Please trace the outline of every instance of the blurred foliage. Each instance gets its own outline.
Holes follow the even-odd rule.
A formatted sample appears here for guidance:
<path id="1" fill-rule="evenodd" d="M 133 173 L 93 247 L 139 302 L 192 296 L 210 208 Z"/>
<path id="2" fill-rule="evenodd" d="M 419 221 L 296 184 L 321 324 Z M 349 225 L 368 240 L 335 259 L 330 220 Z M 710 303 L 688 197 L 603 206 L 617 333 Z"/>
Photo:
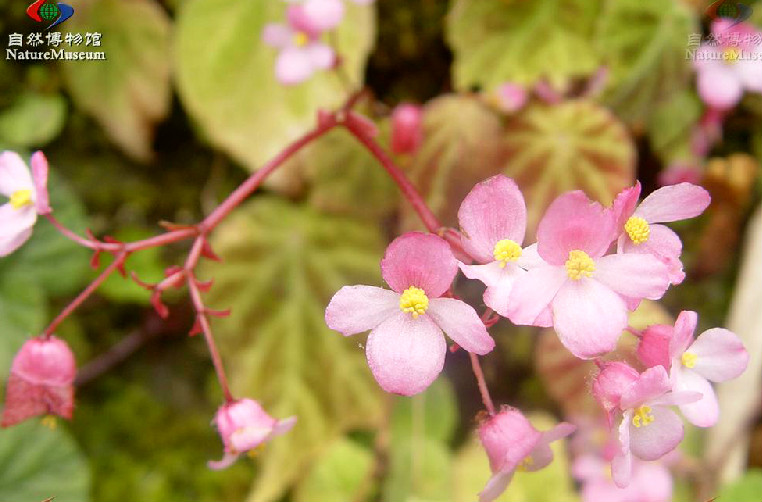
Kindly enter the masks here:
<path id="1" fill-rule="evenodd" d="M 724 500 L 731 500 L 739 502 L 753 502 L 759 499 L 759 496 L 762 491 L 762 469 L 750 469 L 738 480 L 723 487 L 718 494 L 717 499 Z"/>
<path id="2" fill-rule="evenodd" d="M 746 218 L 762 192 L 762 97 L 750 95 L 726 118 L 724 136 L 706 166 L 690 152 L 692 133 L 704 112 L 695 90 L 695 76 L 684 54 L 689 34 L 707 32 L 704 0 L 381 0 L 369 8 L 346 2 L 348 16 L 334 40 L 342 57 L 341 72 L 321 73 L 303 85 L 285 88 L 276 83 L 272 66 L 278 52 L 260 41 L 263 24 L 282 21 L 286 4 L 277 0 L 70 0 L 77 13 L 61 31 L 100 32 L 108 61 L 53 64 L 0 60 L 0 147 L 30 151 L 44 147 L 51 162 L 51 197 L 56 216 L 72 229 L 129 240 L 156 234 L 158 220 L 195 223 L 253 171 L 314 124 L 317 109 L 336 107 L 364 80 L 376 101 L 361 108 L 382 129 L 378 141 L 388 144 L 388 111 L 401 100 L 424 103 L 425 142 L 417 154 L 396 158 L 445 224 L 455 226 L 459 203 L 476 181 L 501 172 L 517 177 L 526 194 L 534 223 L 554 194 L 575 187 L 606 203 L 637 175 L 649 192 L 659 171 L 676 160 L 700 165 L 715 202 L 703 218 L 674 225 L 684 241 L 687 281 L 664 298 L 667 309 L 633 315 L 633 326 L 664 320 L 684 307 L 698 310 L 704 327 L 724 323 Z M 175 317 L 158 329 L 145 290 L 116 275 L 59 330 L 84 364 L 108 354 L 126 337 L 142 334 L 142 349 L 78 389 L 78 406 L 70 430 L 47 431 L 36 421 L 0 433 L 0 499 L 39 502 L 53 486 L 58 500 L 122 501 L 315 500 L 449 501 L 472 500 L 490 476 L 486 458 L 473 436 L 474 413 L 481 408 L 465 354 L 448 354 L 447 372 L 422 396 L 384 400 L 363 359 L 362 336 L 345 339 L 325 328 L 322 311 L 334 291 L 346 284 L 380 284 L 378 263 L 389 235 L 421 225 L 376 162 L 343 130 L 331 132 L 292 158 L 268 185 L 280 194 L 259 196 L 233 213 L 212 238 L 224 262 L 205 265 L 201 274 L 217 281 L 208 299 L 218 308 L 233 308 L 231 317 L 213 322 L 236 395 L 258 398 L 275 417 L 299 416 L 295 430 L 267 445 L 256 460 L 243 458 L 225 472 L 209 472 L 205 461 L 222 456 L 222 445 L 209 421 L 221 399 L 202 339 L 185 339 L 192 320 L 185 302 L 167 296 Z M 42 220 L 23 250 L 0 262 L 0 368 L 7 372 L 13 353 L 98 272 L 87 269 L 88 253 L 64 239 Z M 517 329 L 502 320 L 493 330 L 500 349 L 483 360 L 496 401 L 563 412 L 583 408 L 591 365 L 572 363 L 555 336 Z M 556 461 L 541 473 L 517 474 L 503 500 L 576 500 L 562 441 L 555 443 Z M 533 95 L 524 111 L 507 116 L 489 107 L 487 95 L 507 79 L 532 89 L 547 82 L 561 97 L 553 107 Z M 180 262 L 185 246 L 136 253 L 126 265 L 145 281 L 158 281 L 165 266 Z M 0 33 L 38 30 L 19 4 L 0 0 Z M 760 492 L 758 470 L 719 492 L 720 497 L 744 502 Z M 582 90 L 602 67 L 609 73 L 599 96 Z M 458 290 L 480 307 L 482 291 L 470 281 L 459 281 Z M 690 454 L 700 452 L 700 432 L 693 432 Z M 540 415 L 533 418 L 542 430 L 556 420 Z M 762 25 L 762 9 L 757 1 L 753 20 Z"/>

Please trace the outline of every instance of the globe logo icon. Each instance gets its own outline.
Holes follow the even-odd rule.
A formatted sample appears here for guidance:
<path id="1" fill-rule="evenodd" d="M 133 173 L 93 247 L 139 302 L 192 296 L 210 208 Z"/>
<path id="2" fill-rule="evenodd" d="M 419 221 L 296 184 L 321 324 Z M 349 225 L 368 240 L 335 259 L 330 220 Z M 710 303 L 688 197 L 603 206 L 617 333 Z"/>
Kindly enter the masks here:
<path id="1" fill-rule="evenodd" d="M 38 13 L 41 18 L 47 21 L 52 21 L 57 19 L 60 15 L 60 11 L 57 5 L 49 3 L 44 3 L 40 8 Z"/>

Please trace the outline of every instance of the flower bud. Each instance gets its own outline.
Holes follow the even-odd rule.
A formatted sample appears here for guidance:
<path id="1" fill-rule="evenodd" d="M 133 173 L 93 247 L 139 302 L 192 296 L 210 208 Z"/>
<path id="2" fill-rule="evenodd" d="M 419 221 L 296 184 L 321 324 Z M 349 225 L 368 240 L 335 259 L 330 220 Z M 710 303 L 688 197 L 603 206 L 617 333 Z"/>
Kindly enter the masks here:
<path id="1" fill-rule="evenodd" d="M 391 149 L 396 154 L 401 154 L 405 153 L 412 154 L 416 152 L 420 146 L 423 140 L 423 128 L 422 123 L 423 113 L 421 107 L 410 104 L 401 104 L 396 107 L 393 112 L 391 118 Z"/>
<path id="2" fill-rule="evenodd" d="M 522 86 L 511 83 L 506 83 L 499 86 L 495 92 L 495 103 L 500 110 L 507 113 L 513 113 L 524 107 L 528 99 L 527 91 Z"/>
<path id="3" fill-rule="evenodd" d="M 652 325 L 643 331 L 638 347 L 637 352 L 639 360 L 647 367 L 651 367 L 660 365 L 669 371 L 671 364 L 669 352 L 670 341 L 674 333 L 674 327 L 667 325 Z"/>
<path id="4" fill-rule="evenodd" d="M 608 414 L 619 408 L 622 395 L 639 377 L 639 373 L 633 368 L 625 363 L 616 361 L 600 363 L 600 371 L 592 385 L 592 393 L 595 398 Z"/>
<path id="5" fill-rule="evenodd" d="M 542 434 L 534 428 L 519 410 L 511 408 L 506 408 L 482 423 L 478 431 L 480 440 L 487 453 L 492 471 L 496 472 L 515 468 L 523 459 L 529 455 L 540 440 Z"/>

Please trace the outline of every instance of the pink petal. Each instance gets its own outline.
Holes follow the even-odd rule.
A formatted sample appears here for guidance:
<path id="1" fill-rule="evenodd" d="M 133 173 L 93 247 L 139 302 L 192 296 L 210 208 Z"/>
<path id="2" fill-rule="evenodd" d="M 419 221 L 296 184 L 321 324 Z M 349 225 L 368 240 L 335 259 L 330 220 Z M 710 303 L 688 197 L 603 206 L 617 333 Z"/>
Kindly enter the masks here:
<path id="1" fill-rule="evenodd" d="M 344 15 L 344 6 L 342 0 L 307 0 L 302 4 L 306 17 L 311 20 L 311 25 L 316 29 L 320 31 L 325 31 L 333 29 L 341 23 Z"/>
<path id="2" fill-rule="evenodd" d="M 616 222 L 616 228 L 621 230 L 626 222 L 633 214 L 637 205 L 641 191 L 641 186 L 638 180 L 634 186 L 626 188 L 618 194 L 612 205 L 612 209 L 614 213 Z"/>
<path id="3" fill-rule="evenodd" d="M 0 155 L 0 194 L 10 197 L 18 190 L 33 189 L 33 182 L 28 169 L 24 161 L 16 152 L 10 151 L 3 151 Z"/>
<path id="4" fill-rule="evenodd" d="M 752 53 L 756 59 L 745 59 L 736 61 L 736 71 L 743 85 L 746 89 L 751 91 L 762 92 L 762 51 L 757 50 Z"/>
<path id="5" fill-rule="evenodd" d="M 485 355 L 494 349 L 495 343 L 487 331 L 485 326 L 474 309 L 462 301 L 450 298 L 436 298 L 430 300 L 429 307 L 427 313 L 432 319 L 450 338 L 467 351 L 481 355 Z"/>
<path id="6" fill-rule="evenodd" d="M 466 250 L 482 263 L 488 263 L 494 261 L 493 253 L 496 243 L 505 239 L 509 239 L 521 245 L 523 241 L 526 227 L 526 205 L 521 191 L 513 180 L 503 175 L 498 175 L 476 184 L 463 201 L 458 212 L 458 218 L 463 234 L 463 243 Z"/>
<path id="7" fill-rule="evenodd" d="M 740 339 L 731 331 L 720 328 L 714 328 L 703 332 L 687 350 L 697 356 L 693 370 L 700 375 L 709 380 L 716 382 L 721 382 L 738 377 L 745 371 L 749 359 L 749 355 Z"/>
<path id="8" fill-rule="evenodd" d="M 609 352 L 615 348 L 622 331 L 627 325 L 626 307 L 622 298 L 598 281 L 591 279 L 583 279 L 576 281 L 569 280 L 561 288 L 553 301 L 553 309 L 554 327 L 562 343 L 576 356 L 583 359 L 589 359 Z"/>
<path id="9" fill-rule="evenodd" d="M 430 299 L 438 297 L 445 293 L 449 288 L 458 270 L 457 262 L 448 244 L 442 239 L 434 235 L 417 232 L 409 232 L 397 238 L 387 247 L 385 255 L 381 263 L 382 276 L 393 290 L 401 293 L 406 289 L 413 286 L 423 289 Z"/>
<path id="10" fill-rule="evenodd" d="M 597 260 L 594 278 L 617 293 L 630 298 L 646 298 L 654 300 L 660 299 L 668 288 L 670 283 L 666 266 L 654 256 L 646 254 L 616 254 L 602 257 Z"/>
<path id="11" fill-rule="evenodd" d="M 272 427 L 253 426 L 249 426 L 238 429 L 231 434 L 230 439 L 230 444 L 233 450 L 239 452 L 243 452 L 248 451 L 258 446 L 268 439 L 272 432 Z"/>
<path id="12" fill-rule="evenodd" d="M 371 332 L 367 340 L 366 351 L 368 363 L 376 380 L 385 391 L 408 396 L 422 392 L 433 382 L 442 370 L 447 349 L 446 341 L 439 328 L 426 314 L 415 319 L 407 313 L 399 312 L 382 323 Z"/>
<path id="13" fill-rule="evenodd" d="M 680 357 L 692 342 L 697 323 L 697 313 L 693 311 L 681 311 L 675 323 L 673 336 L 670 342 L 670 349 L 669 347 L 670 358 Z"/>
<path id="14" fill-rule="evenodd" d="M 270 436 L 271 438 L 277 436 L 282 435 L 288 432 L 293 428 L 297 421 L 297 416 L 292 416 L 277 421 L 273 428 Z"/>
<path id="15" fill-rule="evenodd" d="M 315 22 L 311 16 L 309 16 L 305 10 L 303 3 L 297 3 L 289 6 L 287 10 L 287 18 L 289 27 L 295 32 L 301 32 L 308 36 L 309 39 L 313 40 L 319 38 L 323 30 Z"/>
<path id="16" fill-rule="evenodd" d="M 234 454 L 226 452 L 221 460 L 217 461 L 208 461 L 207 464 L 208 468 L 215 470 L 221 470 L 226 468 L 232 465 L 238 458 L 240 454 Z"/>
<path id="17" fill-rule="evenodd" d="M 679 237 L 670 229 L 664 225 L 654 224 L 650 226 L 650 234 L 648 240 L 640 244 L 633 243 L 626 234 L 621 235 L 618 245 L 619 252 L 634 254 L 649 254 L 655 256 L 667 267 L 670 283 L 674 285 L 680 284 L 685 277 L 685 275 L 680 257 L 682 250 L 682 243 Z"/>
<path id="18" fill-rule="evenodd" d="M 605 210 L 600 204 L 593 202 L 581 191 L 574 191 L 559 196 L 549 207 L 539 224 L 537 233 L 538 251 L 541 257 L 551 265 L 564 265 L 568 258 L 569 252 L 573 250 L 582 250 L 593 258 L 602 256 L 616 237 L 614 230 L 615 216 L 613 212 Z"/>
<path id="19" fill-rule="evenodd" d="M 334 296 L 325 310 L 325 321 L 329 328 L 338 331 L 347 336 L 373 329 L 399 311 L 400 294 L 378 287 L 358 285 L 358 286 L 343 286 Z"/>
<path id="20" fill-rule="evenodd" d="M 649 223 L 669 222 L 692 218 L 702 214 L 711 202 L 711 196 L 704 188 L 685 182 L 675 185 L 662 187 L 645 198 L 635 211 L 635 215 L 644 219 Z"/>
<path id="21" fill-rule="evenodd" d="M 335 64 L 336 58 L 333 48 L 325 44 L 318 42 L 314 42 L 305 47 L 305 49 L 308 53 L 314 68 L 323 70 L 330 69 Z"/>
<path id="22" fill-rule="evenodd" d="M 702 100 L 708 105 L 713 108 L 724 110 L 730 109 L 737 105 L 741 98 L 743 93 L 743 87 L 739 77 L 730 69 L 724 67 L 728 65 L 711 65 L 699 71 L 697 79 L 698 92 Z"/>
<path id="23" fill-rule="evenodd" d="M 530 454 L 532 460 L 531 464 L 527 466 L 526 470 L 530 472 L 536 471 L 545 467 L 551 463 L 553 459 L 553 452 L 549 445 L 553 442 L 564 438 L 571 434 L 576 430 L 576 426 L 565 422 L 558 424 L 551 430 L 543 432 L 540 440 Z"/>
<path id="24" fill-rule="evenodd" d="M 701 393 L 702 396 L 700 400 L 687 404 L 680 405 L 680 410 L 687 420 L 697 427 L 711 427 L 717 423 L 719 415 L 719 407 L 716 395 L 710 383 L 704 378 L 695 372 L 688 369 L 684 369 L 675 373 L 675 391 L 689 391 Z"/>
<path id="25" fill-rule="evenodd" d="M 17 249 L 27 241 L 31 235 L 33 226 L 36 221 L 37 215 L 34 207 L 28 206 L 17 209 L 13 208 L 10 203 L 0 206 L 0 256 L 5 256 L 11 253 Z"/>
<path id="26" fill-rule="evenodd" d="M 683 439 L 683 423 L 676 413 L 667 408 L 659 406 L 652 406 L 650 414 L 654 417 L 654 421 L 640 427 L 630 426 L 630 450 L 637 457 L 643 460 L 655 460 L 675 449 Z"/>
<path id="27" fill-rule="evenodd" d="M 277 79 L 281 84 L 288 85 L 292 85 L 300 83 L 309 78 L 314 72 L 310 55 L 308 51 L 298 48 L 284 48 L 279 55 L 276 61 L 275 73 Z"/>
<path id="28" fill-rule="evenodd" d="M 465 265 L 459 262 L 459 267 L 467 278 L 479 280 L 487 286 L 483 298 L 486 305 L 502 316 L 507 317 L 508 313 L 508 307 L 514 283 L 518 277 L 527 272 L 512 263 L 504 267 L 500 268 L 500 262 L 493 262 L 486 265 Z"/>
<path id="29" fill-rule="evenodd" d="M 663 366 L 667 371 L 671 366 L 671 357 L 669 351 L 669 345 L 674 333 L 674 327 L 669 325 L 653 325 L 644 330 L 640 339 L 637 351 L 638 359 L 647 367 L 651 367 L 659 365 Z"/>
<path id="30" fill-rule="evenodd" d="M 294 35 L 294 32 L 288 26 L 277 23 L 270 23 L 264 26 L 262 34 L 262 40 L 267 44 L 273 47 L 282 49 L 290 46 Z"/>
<path id="31" fill-rule="evenodd" d="M 622 409 L 632 409 L 640 406 L 647 401 L 652 400 L 663 395 L 671 390 L 671 383 L 668 374 L 663 366 L 655 366 L 645 370 L 640 376 L 638 380 L 631 385 L 622 395 L 620 405 Z"/>
<path id="32" fill-rule="evenodd" d="M 535 325 L 540 317 L 546 310 L 562 286 L 569 279 L 563 267 L 543 266 L 528 270 L 526 274 L 522 274 L 514 283 L 510 301 L 507 311 L 508 317 L 514 324 L 523 325 Z"/>
<path id="33" fill-rule="evenodd" d="M 516 265 L 526 270 L 548 265 L 540 256 L 537 250 L 537 242 L 531 245 L 523 248 L 521 257 L 516 261 Z"/>
<path id="34" fill-rule="evenodd" d="M 630 449 L 630 424 L 633 415 L 631 410 L 627 410 L 624 414 L 618 429 L 618 434 L 619 450 L 612 459 L 611 466 L 611 472 L 613 480 L 618 488 L 624 488 L 629 485 L 632 473 L 632 455 Z"/>
<path id="35" fill-rule="evenodd" d="M 30 227 L 16 234 L 12 234 L 0 236 L 0 257 L 6 256 L 12 253 L 24 244 L 30 237 L 32 233 L 32 228 Z"/>
<path id="36" fill-rule="evenodd" d="M 48 172 L 48 163 L 46 158 L 41 151 L 36 151 L 31 158 L 31 165 L 33 180 L 35 188 L 35 202 L 36 210 L 39 215 L 47 214 L 51 212 L 47 188 Z"/>
<path id="37" fill-rule="evenodd" d="M 479 493 L 479 502 L 490 502 L 498 498 L 507 488 L 513 476 L 513 470 L 505 472 L 500 471 L 494 474 L 490 479 L 482 492 Z"/>
<path id="38" fill-rule="evenodd" d="M 660 462 L 638 462 L 634 465 L 632 484 L 638 489 L 637 498 L 631 502 L 637 501 L 652 502 L 671 502 L 673 493 L 673 480 L 669 470 L 663 464 L 664 460 Z"/>

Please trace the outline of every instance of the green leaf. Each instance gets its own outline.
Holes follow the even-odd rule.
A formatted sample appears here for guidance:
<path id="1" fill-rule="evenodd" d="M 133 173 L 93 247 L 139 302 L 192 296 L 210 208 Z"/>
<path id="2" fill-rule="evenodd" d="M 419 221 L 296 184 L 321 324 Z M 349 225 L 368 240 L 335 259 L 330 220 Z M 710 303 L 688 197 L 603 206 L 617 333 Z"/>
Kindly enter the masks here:
<path id="1" fill-rule="evenodd" d="M 118 273 L 114 273 L 102 284 L 98 291 L 102 295 L 114 301 L 121 302 L 131 302 L 143 304 L 150 304 L 150 292 L 137 284 L 130 277 L 124 277 Z M 128 273 L 134 272 L 141 281 L 155 284 L 164 278 L 164 267 L 162 263 L 160 248 L 150 248 L 131 254 L 125 262 L 125 267 Z M 150 237 L 154 234 L 138 228 L 122 230 L 116 233 L 115 238 L 124 242 L 134 241 Z M 100 257 L 101 270 L 113 262 L 113 255 L 105 254 Z"/>
<path id="2" fill-rule="evenodd" d="M 376 427 L 381 412 L 380 391 L 367 368 L 360 338 L 345 338 L 325 326 L 324 309 L 333 294 L 344 285 L 378 283 L 379 263 L 383 248 L 377 228 L 348 218 L 324 215 L 306 206 L 291 204 L 279 198 L 261 197 L 235 211 L 215 232 L 212 244 L 224 261 L 204 269 L 216 280 L 208 298 L 214 308 L 232 308 L 232 315 L 214 323 L 235 394 L 261 400 L 266 410 L 275 417 L 298 416 L 298 422 L 292 431 L 269 444 L 261 455 L 260 470 L 249 497 L 250 502 L 276 500 L 290 484 L 299 477 L 325 446 L 349 429 Z"/>
<path id="3" fill-rule="evenodd" d="M 416 435 L 421 435 L 444 442 L 451 440 L 458 422 L 458 412 L 454 391 L 448 379 L 443 376 L 435 381 L 425 392 L 409 398 L 396 398 L 391 424 L 393 432 L 399 439 Z"/>
<path id="4" fill-rule="evenodd" d="M 39 217 L 30 240 L 8 257 L 0 259 L 0 275 L 10 270 L 22 277 L 27 283 L 34 282 L 42 286 L 47 296 L 55 296 L 71 294 L 81 287 L 88 274 L 88 262 L 89 252 L 85 249 L 62 235 L 48 222 Z M 52 165 L 48 183 L 50 203 L 56 218 L 73 231 L 82 234 L 87 226 L 83 207 L 73 192 Z"/>
<path id="5" fill-rule="evenodd" d="M 64 61 L 60 64 L 67 86 L 76 106 L 95 118 L 114 142 L 133 158 L 142 161 L 150 160 L 153 154 L 151 147 L 154 125 L 168 115 L 171 97 L 170 82 L 170 21 L 160 5 L 155 0 L 71 0 L 75 13 L 66 30 L 85 32 L 101 32 L 101 47 L 74 46 L 80 51 L 104 51 L 107 61 Z"/>
<path id="6" fill-rule="evenodd" d="M 60 94 L 45 95 L 28 92 L 21 95 L 13 104 L 0 115 L 0 142 L 10 148 L 20 149 L 43 146 L 57 137 L 63 128 L 66 117 L 66 102 Z"/>
<path id="7" fill-rule="evenodd" d="M 54 497 L 55 502 L 83 502 L 89 499 L 90 476 L 88 467 L 76 444 L 64 429 L 50 430 L 36 420 L 31 420 L 0 431 L 0 500 L 19 502 L 40 502 L 50 497 Z"/>
<path id="8" fill-rule="evenodd" d="M 503 144 L 504 136 L 500 118 L 479 100 L 469 96 L 447 95 L 435 99 L 426 105 L 424 112 L 424 141 L 419 151 L 412 160 L 408 175 L 421 193 L 429 206 L 445 225 L 457 226 L 457 212 L 461 201 L 476 183 L 501 171 L 504 164 Z M 403 227 L 407 229 L 423 229 L 418 217 L 407 203 L 403 202 Z"/>
<path id="9" fill-rule="evenodd" d="M 543 78 L 560 90 L 566 89 L 571 78 L 588 76 L 598 68 L 600 63 L 592 44 L 593 29 L 601 6 L 599 0 L 488 1 L 480 0 L 454 0 L 447 22 L 447 39 L 455 54 L 453 70 L 456 89 L 465 90 L 478 85 L 484 90 L 490 90 L 507 81 L 530 86 Z"/>
<path id="10" fill-rule="evenodd" d="M 276 51 L 261 40 L 263 27 L 270 22 L 284 22 L 287 3 L 273 0 L 253 0 L 238 2 L 223 0 L 190 0 L 179 6 L 175 58 L 178 88 L 182 102 L 209 142 L 227 153 L 250 170 L 256 169 L 313 125 L 318 108 L 328 109 L 339 106 L 348 94 L 337 75 L 332 72 L 321 72 L 298 86 L 283 86 L 276 81 L 274 74 Z M 362 82 L 365 59 L 372 46 L 375 28 L 373 7 L 346 2 L 345 18 L 337 30 L 335 39 L 342 59 L 342 72 L 355 87 Z"/>
<path id="11" fill-rule="evenodd" d="M 534 228 L 547 207 L 557 195 L 569 190 L 582 189 L 593 199 L 609 205 L 618 192 L 632 184 L 635 172 L 635 148 L 627 129 L 606 109 L 586 100 L 573 100 L 550 106 L 537 104 L 529 107 L 510 121 L 506 125 L 507 158 L 505 164 L 505 174 L 514 178 L 522 189 L 528 205 L 528 228 Z"/>
<path id="12" fill-rule="evenodd" d="M 11 362 L 15 354 L 29 337 L 38 334 L 43 329 L 46 318 L 46 302 L 42 291 L 36 283 L 28 280 L 25 276 L 3 269 L 0 273 L 0 325 L 0 374 L 4 379 L 10 369 Z"/>
<path id="13" fill-rule="evenodd" d="M 606 8 L 602 11 L 597 46 L 604 64 L 610 71 L 610 82 L 604 98 L 606 103 L 614 109 L 617 114 L 631 124 L 645 125 L 655 106 L 670 101 L 675 94 L 691 84 L 693 76 L 690 62 L 686 57 L 689 34 L 701 32 L 697 19 L 685 2 L 653 0 L 618 0 L 606 3 Z"/>
<path id="14" fill-rule="evenodd" d="M 550 444 L 554 454 L 554 459 L 550 465 L 543 469 L 533 472 L 516 472 L 507 489 L 496 501 L 500 502 L 534 502 L 538 501 L 575 502 L 580 500 L 575 492 L 566 454 L 565 441 L 561 440 Z M 461 449 L 455 459 L 453 473 L 454 483 L 452 500 L 474 500 L 477 494 L 483 490 L 491 475 L 488 458 L 480 443 L 474 438 Z M 528 417 L 534 426 L 541 431 L 550 429 L 556 422 L 546 415 L 534 415 Z"/>
<path id="15" fill-rule="evenodd" d="M 750 469 L 739 479 L 721 488 L 717 496 L 717 500 L 739 502 L 757 502 L 762 492 L 762 469 Z"/>
<path id="16" fill-rule="evenodd" d="M 317 501 L 350 502 L 356 500 L 356 495 L 371 472 L 373 465 L 373 455 L 370 450 L 346 438 L 340 438 L 331 444 L 296 490 L 293 498 L 294 502 L 313 502 Z"/>
<path id="17" fill-rule="evenodd" d="M 671 99 L 655 106 L 648 122 L 648 136 L 652 148 L 661 158 L 664 164 L 667 165 L 675 161 L 690 161 L 693 157 L 691 149 L 692 134 L 701 117 L 703 107 L 699 99 L 692 90 L 683 90 L 677 92 Z"/>

